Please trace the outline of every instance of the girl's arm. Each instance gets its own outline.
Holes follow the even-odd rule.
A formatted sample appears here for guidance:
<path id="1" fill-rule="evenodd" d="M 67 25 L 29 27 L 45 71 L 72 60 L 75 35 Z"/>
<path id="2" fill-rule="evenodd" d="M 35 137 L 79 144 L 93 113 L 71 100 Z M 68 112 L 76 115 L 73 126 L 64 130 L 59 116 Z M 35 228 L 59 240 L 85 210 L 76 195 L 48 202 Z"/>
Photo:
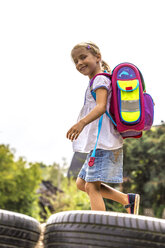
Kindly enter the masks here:
<path id="1" fill-rule="evenodd" d="M 104 88 L 100 88 L 96 90 L 96 105 L 88 115 L 81 119 L 78 123 L 71 127 L 67 133 L 66 137 L 72 141 L 75 139 L 77 139 L 79 135 L 85 126 L 87 125 L 98 118 L 103 114 L 105 113 L 107 104 L 107 96 L 108 94 L 106 89 Z"/>

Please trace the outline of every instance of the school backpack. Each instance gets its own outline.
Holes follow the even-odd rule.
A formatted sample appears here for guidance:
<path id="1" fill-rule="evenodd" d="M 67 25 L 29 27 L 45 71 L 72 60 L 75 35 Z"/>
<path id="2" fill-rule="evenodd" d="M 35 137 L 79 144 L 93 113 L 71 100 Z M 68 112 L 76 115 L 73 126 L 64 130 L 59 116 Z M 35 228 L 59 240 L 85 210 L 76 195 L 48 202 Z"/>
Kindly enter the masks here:
<path id="1" fill-rule="evenodd" d="M 152 125 L 154 116 L 154 104 L 151 96 L 148 94 L 146 92 L 144 80 L 142 74 L 138 68 L 134 65 L 130 63 L 122 63 L 117 65 L 112 72 L 112 75 L 105 72 L 95 75 L 90 82 L 91 93 L 96 101 L 96 93 L 92 89 L 93 82 L 95 78 L 99 75 L 103 75 L 108 77 L 111 79 L 112 87 L 112 95 L 110 105 L 110 110 L 105 113 L 111 120 L 123 138 L 140 138 L 142 135 L 142 131 L 150 129 Z M 89 166 L 92 166 L 94 164 L 95 152 L 102 124 L 102 120 L 103 116 L 101 116 L 99 120 L 98 132 L 96 144 L 92 154 L 89 162 Z"/>

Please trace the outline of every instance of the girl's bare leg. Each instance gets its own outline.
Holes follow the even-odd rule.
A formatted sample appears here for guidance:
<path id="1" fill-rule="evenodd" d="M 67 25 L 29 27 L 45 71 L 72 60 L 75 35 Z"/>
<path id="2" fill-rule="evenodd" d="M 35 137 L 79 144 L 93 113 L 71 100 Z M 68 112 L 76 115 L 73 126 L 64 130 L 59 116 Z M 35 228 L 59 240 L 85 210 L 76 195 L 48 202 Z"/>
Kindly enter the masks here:
<path id="1" fill-rule="evenodd" d="M 100 193 L 103 198 L 110 199 L 117 202 L 121 203 L 123 205 L 127 205 L 128 203 L 128 198 L 127 194 L 125 194 L 107 185 L 103 183 L 100 183 Z M 77 186 L 78 188 L 83 191 L 86 192 L 85 184 L 86 184 L 85 180 L 81 179 L 82 178 L 77 178 L 77 182 L 76 180 Z M 127 208 L 128 212 L 130 211 Z"/>
<path id="2" fill-rule="evenodd" d="M 102 195 L 101 194 L 100 188 L 101 184 L 101 182 L 90 182 L 85 184 L 85 190 L 88 194 L 90 199 L 91 209 L 91 210 L 104 211 L 106 210 Z"/>
<path id="3" fill-rule="evenodd" d="M 101 193 L 103 197 L 103 198 L 110 199 L 117 202 L 121 203 L 123 205 L 127 205 L 128 203 L 128 198 L 127 194 L 126 194 L 115 189 L 103 183 L 101 183 Z"/>

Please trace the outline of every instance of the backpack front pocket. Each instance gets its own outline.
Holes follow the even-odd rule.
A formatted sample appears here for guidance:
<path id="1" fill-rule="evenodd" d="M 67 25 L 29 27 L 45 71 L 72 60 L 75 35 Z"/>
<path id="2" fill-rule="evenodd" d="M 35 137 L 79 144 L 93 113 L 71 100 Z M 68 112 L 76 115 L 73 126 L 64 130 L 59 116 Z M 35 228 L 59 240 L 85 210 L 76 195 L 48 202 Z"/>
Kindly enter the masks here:
<path id="1" fill-rule="evenodd" d="M 118 104 L 120 118 L 123 123 L 128 125 L 138 123 L 140 119 L 141 115 L 140 93 L 139 82 L 139 80 L 135 79 L 131 80 L 118 80 L 117 83 L 117 90 L 118 100 L 119 106 Z"/>

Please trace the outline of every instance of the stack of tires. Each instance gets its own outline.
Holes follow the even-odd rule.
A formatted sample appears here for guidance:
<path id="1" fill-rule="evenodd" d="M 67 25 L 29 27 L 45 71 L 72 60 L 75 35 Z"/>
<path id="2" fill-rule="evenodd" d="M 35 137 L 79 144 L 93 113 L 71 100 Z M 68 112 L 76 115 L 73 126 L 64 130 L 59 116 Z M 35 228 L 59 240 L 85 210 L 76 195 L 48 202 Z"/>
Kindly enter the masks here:
<path id="1" fill-rule="evenodd" d="M 27 216 L 23 214 L 19 214 L 14 212 L 4 210 L 0 210 L 0 248 L 19 248 L 17 247 L 26 248 L 33 248 L 35 247 L 40 235 L 41 230 L 40 229 L 40 224 L 38 221 L 31 217 Z"/>
<path id="2" fill-rule="evenodd" d="M 68 212 L 63 212 L 52 215 L 48 220 L 46 225 L 44 241 L 45 248 L 107 248 L 105 247 L 118 248 L 165 248 L 165 220 L 149 217 L 126 214 L 111 212 L 89 211 L 66 211 Z"/>
<path id="3" fill-rule="evenodd" d="M 149 217 L 111 212 L 91 211 L 68 211 L 55 214 L 47 220 L 44 237 L 44 245 L 39 247 L 52 248 L 126 248 L 165 248 L 165 220 Z M 35 219 L 25 215 L 3 210 L 0 210 L 0 248 L 35 248 L 40 235 L 41 229 L 40 223 Z"/>

